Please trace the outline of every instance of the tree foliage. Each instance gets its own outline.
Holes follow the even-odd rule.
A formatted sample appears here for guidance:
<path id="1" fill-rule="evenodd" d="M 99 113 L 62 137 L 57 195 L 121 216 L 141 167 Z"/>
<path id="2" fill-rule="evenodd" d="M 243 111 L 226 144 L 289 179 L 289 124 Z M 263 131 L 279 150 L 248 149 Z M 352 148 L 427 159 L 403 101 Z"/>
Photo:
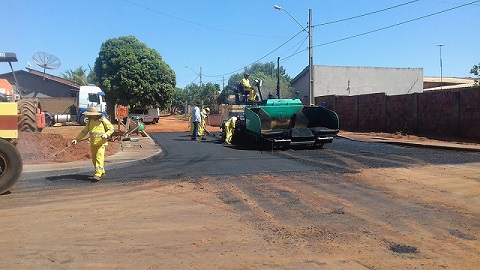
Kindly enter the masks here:
<path id="1" fill-rule="evenodd" d="M 274 62 L 269 63 L 256 63 L 249 67 L 244 69 L 244 72 L 235 74 L 230 77 L 228 81 L 228 84 L 223 91 L 219 98 L 223 102 L 227 95 L 232 94 L 242 80 L 244 73 L 250 73 L 250 83 L 253 84 L 253 80 L 258 79 L 262 80 L 262 85 L 261 90 L 262 96 L 265 100 L 269 94 L 276 96 L 277 88 L 277 68 Z M 280 93 L 281 97 L 291 97 L 292 95 L 291 90 L 289 86 L 291 79 L 286 73 L 284 68 L 280 65 Z"/>
<path id="2" fill-rule="evenodd" d="M 172 108 L 176 108 L 178 112 L 178 110 L 185 110 L 185 105 L 187 105 L 188 101 L 187 94 L 185 90 L 179 88 L 175 88 L 174 91 L 173 100 L 171 106 Z"/>
<path id="3" fill-rule="evenodd" d="M 470 71 L 470 73 L 477 76 L 477 80 L 475 80 L 475 85 L 479 85 L 479 81 L 478 78 L 480 78 L 480 62 L 478 65 L 474 65 Z"/>
<path id="4" fill-rule="evenodd" d="M 194 83 L 187 85 L 184 90 L 187 98 L 187 103 L 192 105 L 198 102 L 202 104 L 202 106 L 207 107 L 214 107 L 217 103 L 217 98 L 220 92 L 220 88 L 219 84 L 215 84 L 210 82 L 201 86 Z"/>
<path id="5" fill-rule="evenodd" d="M 81 66 L 74 70 L 68 70 L 64 73 L 62 73 L 60 74 L 62 78 L 75 82 L 81 85 L 87 85 L 89 82 L 86 73 L 87 70 Z"/>
<path id="6" fill-rule="evenodd" d="M 100 86 L 107 96 L 107 100 L 110 100 L 118 104 L 136 107 L 153 107 L 166 108 L 172 104 L 174 93 L 174 88 L 176 84 L 176 79 L 174 71 L 163 61 L 161 56 L 156 50 L 149 48 L 132 35 L 107 40 L 102 45 L 94 66 L 94 71 Z"/>
<path id="7" fill-rule="evenodd" d="M 88 76 L 86 73 L 87 69 L 85 69 L 81 66 L 74 70 L 68 70 L 64 73 L 60 74 L 62 78 L 72 81 L 73 81 L 81 85 L 96 84 L 97 82 L 96 78 L 95 73 L 91 66 L 89 64 L 88 69 L 89 71 Z"/>

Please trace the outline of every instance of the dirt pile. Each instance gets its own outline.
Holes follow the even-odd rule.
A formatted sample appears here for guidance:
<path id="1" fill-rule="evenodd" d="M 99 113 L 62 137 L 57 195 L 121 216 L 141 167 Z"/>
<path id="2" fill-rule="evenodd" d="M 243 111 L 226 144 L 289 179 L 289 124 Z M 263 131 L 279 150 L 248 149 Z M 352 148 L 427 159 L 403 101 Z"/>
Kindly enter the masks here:
<path id="1" fill-rule="evenodd" d="M 91 158 L 90 151 L 90 146 L 87 140 L 80 141 L 77 145 L 72 145 L 70 144 L 72 136 L 66 138 L 60 134 L 50 133 L 44 133 L 20 132 L 17 147 L 21 153 L 24 164 L 37 164 L 55 162 L 68 162 L 80 160 L 87 160 Z M 107 156 L 114 154 L 120 149 L 119 142 L 109 142 L 106 151 Z"/>
<path id="2" fill-rule="evenodd" d="M 81 160 L 90 160 L 90 146 L 87 140 L 80 141 L 77 145 L 71 145 L 70 142 L 83 128 L 83 126 L 61 126 L 59 127 L 46 127 L 41 133 L 20 132 L 17 147 L 21 153 L 24 164 L 38 164 L 56 162 L 69 162 Z M 189 130 L 188 125 L 188 118 L 176 116 L 163 116 L 157 124 L 149 124 L 145 126 L 145 132 L 186 132 Z M 120 140 L 110 141 L 106 149 L 106 156 L 114 155 L 121 149 Z M 123 127 L 114 124 L 115 129 L 119 131 L 124 131 Z M 129 137 L 133 138 L 142 136 L 133 132 Z M 217 131 L 220 129 L 211 127 L 209 130 Z"/>

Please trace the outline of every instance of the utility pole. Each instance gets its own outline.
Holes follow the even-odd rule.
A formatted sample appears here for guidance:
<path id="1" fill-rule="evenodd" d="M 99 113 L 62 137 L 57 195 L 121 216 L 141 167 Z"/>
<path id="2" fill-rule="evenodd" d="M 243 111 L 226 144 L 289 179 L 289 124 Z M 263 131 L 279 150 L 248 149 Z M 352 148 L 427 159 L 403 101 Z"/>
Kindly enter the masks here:
<path id="1" fill-rule="evenodd" d="M 441 81 L 441 85 L 440 86 L 442 91 L 443 85 L 443 70 L 442 55 L 442 46 L 445 46 L 442 44 L 438 44 L 437 46 L 439 47 L 440 51 L 440 65 Z"/>
<path id="2" fill-rule="evenodd" d="M 310 105 L 314 105 L 315 104 L 314 93 L 314 85 L 313 56 L 313 35 L 312 14 L 312 9 L 309 9 L 309 23 L 308 27 L 309 43 L 309 99 Z"/>

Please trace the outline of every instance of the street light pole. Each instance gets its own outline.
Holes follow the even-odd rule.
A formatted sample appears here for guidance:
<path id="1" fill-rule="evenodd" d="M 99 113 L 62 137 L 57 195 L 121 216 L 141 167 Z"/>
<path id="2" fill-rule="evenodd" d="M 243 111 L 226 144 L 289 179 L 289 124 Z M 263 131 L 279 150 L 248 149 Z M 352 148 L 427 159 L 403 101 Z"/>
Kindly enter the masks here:
<path id="1" fill-rule="evenodd" d="M 445 46 L 442 44 L 438 44 L 437 46 L 439 47 L 440 57 L 440 63 L 441 79 L 441 84 L 440 86 L 442 91 L 443 85 L 443 70 L 442 55 L 442 46 Z"/>
<path id="2" fill-rule="evenodd" d="M 185 67 L 191 70 L 198 76 L 199 76 L 200 82 L 200 89 L 202 86 L 202 67 L 200 67 L 200 73 L 198 73 L 188 66 L 186 64 Z"/>
<path id="3" fill-rule="evenodd" d="M 313 10 L 309 9 L 309 28 L 308 32 L 309 38 L 309 100 L 310 104 L 309 105 L 315 104 L 314 95 L 314 88 L 313 59 L 313 34 L 312 15 L 312 11 Z"/>
<path id="4" fill-rule="evenodd" d="M 309 101 L 310 105 L 311 105 L 315 104 L 314 97 L 314 84 L 313 63 L 313 34 L 312 15 L 312 11 L 313 10 L 309 9 L 309 21 L 308 26 L 309 48 L 308 46 L 309 54 Z M 286 12 L 302 29 L 304 32 L 306 28 L 301 25 L 287 10 L 278 5 L 275 5 L 274 8 L 278 10 L 282 10 Z"/>

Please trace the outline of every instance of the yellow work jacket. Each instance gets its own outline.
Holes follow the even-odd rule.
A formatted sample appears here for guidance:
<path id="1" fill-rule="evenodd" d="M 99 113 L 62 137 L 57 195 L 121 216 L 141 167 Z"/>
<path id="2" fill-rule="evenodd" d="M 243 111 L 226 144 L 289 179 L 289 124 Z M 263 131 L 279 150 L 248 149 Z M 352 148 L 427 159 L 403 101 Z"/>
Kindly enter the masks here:
<path id="1" fill-rule="evenodd" d="M 241 83 L 242 83 L 243 86 L 247 88 L 251 88 L 251 86 L 249 80 L 245 78 L 243 78 Z"/>
<path id="2" fill-rule="evenodd" d="M 232 117 L 225 123 L 225 127 L 227 128 L 231 128 L 232 130 L 235 129 L 237 118 L 238 117 Z"/>
<path id="3" fill-rule="evenodd" d="M 105 133 L 109 138 L 113 134 L 114 128 L 110 121 L 103 117 L 97 120 L 90 119 L 82 131 L 78 135 L 75 140 L 79 141 L 89 133 L 90 133 L 90 141 L 91 145 L 99 145 L 103 144 L 108 145 L 108 139 L 100 137 Z"/>

